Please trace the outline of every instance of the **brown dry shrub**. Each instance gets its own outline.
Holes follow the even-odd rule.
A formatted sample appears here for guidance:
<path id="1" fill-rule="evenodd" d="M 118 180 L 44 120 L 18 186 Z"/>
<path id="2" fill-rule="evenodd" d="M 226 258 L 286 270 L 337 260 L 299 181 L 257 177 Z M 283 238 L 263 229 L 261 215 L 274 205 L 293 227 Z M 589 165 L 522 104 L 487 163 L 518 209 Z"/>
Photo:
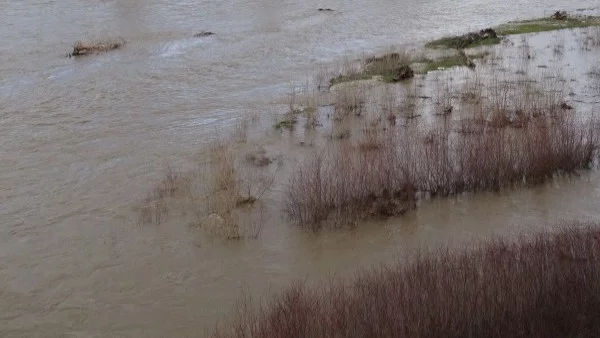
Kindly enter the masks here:
<path id="1" fill-rule="evenodd" d="M 240 303 L 237 317 L 226 326 L 219 327 L 212 333 L 213 337 L 431 337 L 597 337 L 600 333 L 600 224 L 572 224 L 573 227 L 516 241 L 496 240 L 484 243 L 471 250 L 455 250 L 443 249 L 427 254 L 421 253 L 404 262 L 359 273 L 349 281 L 338 280 L 311 288 L 297 281 L 257 309 L 246 303 Z"/>

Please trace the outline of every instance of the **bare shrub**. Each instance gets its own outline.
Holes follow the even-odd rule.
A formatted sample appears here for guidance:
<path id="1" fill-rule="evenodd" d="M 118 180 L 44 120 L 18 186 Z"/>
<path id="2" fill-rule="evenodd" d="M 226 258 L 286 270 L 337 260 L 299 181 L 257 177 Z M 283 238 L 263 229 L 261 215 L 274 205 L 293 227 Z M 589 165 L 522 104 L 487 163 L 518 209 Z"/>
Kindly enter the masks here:
<path id="1" fill-rule="evenodd" d="M 394 89 L 396 88 L 392 86 L 382 86 L 379 95 L 379 110 L 384 117 L 388 117 L 396 114 L 398 110 L 397 101 L 397 94 Z"/>
<path id="2" fill-rule="evenodd" d="M 453 92 L 453 86 L 451 78 L 449 76 L 445 76 L 443 79 L 437 78 L 435 86 L 434 98 L 436 106 L 435 114 L 440 115 L 446 115 L 452 113 L 454 107 L 452 102 Z"/>
<path id="3" fill-rule="evenodd" d="M 401 110 L 403 114 L 403 117 L 411 119 L 422 115 L 419 112 L 421 108 L 419 102 L 420 98 L 424 98 L 421 85 L 417 81 L 413 81 L 407 85 L 407 89 L 401 105 Z"/>
<path id="4" fill-rule="evenodd" d="M 165 165 L 162 177 L 151 191 L 144 197 L 140 210 L 140 221 L 143 223 L 153 223 L 160 224 L 165 218 L 168 213 L 167 200 L 181 193 L 185 186 L 187 181 L 182 173 L 171 165 L 167 163 Z"/>
<path id="5" fill-rule="evenodd" d="M 273 159 L 272 159 L 266 155 L 267 153 L 265 148 L 263 147 L 257 147 L 259 148 L 253 150 L 246 153 L 245 158 L 247 162 L 259 167 L 262 167 L 267 166 L 273 162 Z"/>
<path id="6" fill-rule="evenodd" d="M 351 114 L 358 115 L 362 115 L 366 101 L 366 89 L 364 86 L 352 84 L 345 84 L 336 89 L 334 96 L 334 119 L 338 120 L 342 120 Z"/>
<path id="7" fill-rule="evenodd" d="M 357 218 L 401 215 L 415 206 L 415 193 L 420 192 L 432 197 L 453 195 L 467 191 L 494 190 L 517 184 L 542 182 L 557 174 L 571 173 L 577 169 L 589 167 L 598 144 L 597 129 L 585 127 L 591 122 L 578 120 L 571 113 L 559 116 L 539 118 L 521 128 L 495 128 L 469 134 L 453 134 L 451 124 L 445 120 L 432 129 L 417 128 L 407 128 L 397 133 L 391 133 L 380 139 L 366 134 L 366 139 L 356 145 L 350 143 L 334 144 L 324 153 L 300 166 L 292 177 L 288 187 L 287 200 L 287 210 L 291 219 L 314 230 L 326 224 L 352 224 Z"/>
<path id="8" fill-rule="evenodd" d="M 470 250 L 453 250 L 441 248 L 432 253 L 416 253 L 411 259 L 392 265 L 361 272 L 349 280 L 335 280 L 311 288 L 300 282 L 295 282 L 264 305 L 255 308 L 248 302 L 240 303 L 236 310 L 237 316 L 226 326 L 219 327 L 212 333 L 213 337 L 482 337 L 591 337 L 600 335 L 600 235 L 599 224 L 572 224 L 572 228 L 566 228 L 558 232 L 522 238 L 515 242 L 500 239 L 483 243 Z"/>
<path id="9" fill-rule="evenodd" d="M 207 148 L 203 157 L 209 160 L 205 163 L 199 163 L 196 169 L 183 173 L 168 167 L 163 177 L 141 202 L 140 215 L 142 223 L 161 223 L 172 210 L 182 210 L 182 214 L 191 214 L 195 216 L 191 225 L 204 229 L 207 234 L 230 240 L 249 239 L 257 238 L 261 231 L 264 218 L 264 207 L 259 201 L 270 189 L 280 168 L 270 168 L 265 165 L 271 162 L 262 149 L 249 153 L 244 157 L 239 156 L 235 146 L 239 143 L 217 140 Z"/>
<path id="10" fill-rule="evenodd" d="M 359 143 L 355 145 L 349 142 L 334 144 L 327 152 L 315 156 L 297 169 L 289 184 L 286 204 L 288 213 L 292 219 L 314 230 L 318 230 L 325 221 L 330 221 L 330 225 L 335 226 L 352 223 L 356 218 L 368 215 L 372 217 L 400 215 L 414 206 L 414 188 L 408 174 L 398 161 L 403 157 L 401 148 L 395 147 L 396 143 L 391 139 L 396 136 L 386 135 L 385 142 Z"/>
<path id="11" fill-rule="evenodd" d="M 246 118 L 242 118 L 242 119 L 234 124 L 234 128 L 233 133 L 232 135 L 234 140 L 239 143 L 246 143 L 248 140 L 248 119 Z"/>
<path id="12" fill-rule="evenodd" d="M 478 73 L 474 73 L 475 75 L 471 77 L 468 77 L 466 81 L 462 85 L 460 93 L 460 97 L 462 101 L 471 104 L 476 104 L 480 103 L 483 99 L 483 92 L 484 84 L 480 77 L 479 77 Z"/>

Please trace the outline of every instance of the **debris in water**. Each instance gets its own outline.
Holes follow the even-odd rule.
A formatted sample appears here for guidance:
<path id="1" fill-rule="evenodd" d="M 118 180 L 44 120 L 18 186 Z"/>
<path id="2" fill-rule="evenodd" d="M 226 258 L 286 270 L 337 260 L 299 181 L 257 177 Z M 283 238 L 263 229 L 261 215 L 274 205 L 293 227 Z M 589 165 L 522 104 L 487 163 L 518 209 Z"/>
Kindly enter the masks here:
<path id="1" fill-rule="evenodd" d="M 80 56 L 103 52 L 104 52 L 121 48 L 125 43 L 125 39 L 119 39 L 115 40 L 104 40 L 84 42 L 85 41 L 78 41 L 74 44 L 72 52 L 67 54 L 68 57 L 76 56 Z"/>
<path id="2" fill-rule="evenodd" d="M 202 37 L 210 36 L 216 34 L 210 31 L 202 31 L 198 33 L 193 35 L 193 37 L 197 38 Z"/>

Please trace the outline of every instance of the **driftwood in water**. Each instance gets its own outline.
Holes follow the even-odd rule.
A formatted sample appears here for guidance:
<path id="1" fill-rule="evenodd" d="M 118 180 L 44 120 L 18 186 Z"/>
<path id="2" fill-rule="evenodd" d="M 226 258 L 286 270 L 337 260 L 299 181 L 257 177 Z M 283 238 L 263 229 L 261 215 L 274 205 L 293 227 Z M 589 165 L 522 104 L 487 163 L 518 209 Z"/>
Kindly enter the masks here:
<path id="1" fill-rule="evenodd" d="M 192 36 L 196 38 L 203 37 L 214 35 L 214 33 L 209 31 L 201 31 L 201 32 L 195 34 Z"/>
<path id="2" fill-rule="evenodd" d="M 68 57 L 76 56 L 80 56 L 104 52 L 121 48 L 126 42 L 122 39 L 116 40 L 107 40 L 86 42 L 82 41 L 78 41 L 74 44 L 72 52 L 67 54 Z"/>

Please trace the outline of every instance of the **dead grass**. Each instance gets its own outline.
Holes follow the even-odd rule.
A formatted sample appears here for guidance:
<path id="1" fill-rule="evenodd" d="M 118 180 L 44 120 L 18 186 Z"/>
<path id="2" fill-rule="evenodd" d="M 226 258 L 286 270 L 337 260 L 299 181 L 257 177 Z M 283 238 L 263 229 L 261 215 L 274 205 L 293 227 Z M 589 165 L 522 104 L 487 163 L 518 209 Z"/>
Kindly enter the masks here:
<path id="1" fill-rule="evenodd" d="M 186 180 L 182 173 L 166 163 L 162 177 L 153 189 L 144 197 L 140 211 L 140 221 L 143 223 L 154 223 L 159 224 L 163 222 L 168 213 L 167 200 L 176 196 L 186 184 Z"/>
<path id="2" fill-rule="evenodd" d="M 600 335 L 600 235 L 599 224 L 574 224 L 557 232 L 524 237 L 515 242 L 500 239 L 482 243 L 470 250 L 453 250 L 441 248 L 431 253 L 417 253 L 409 260 L 359 273 L 351 280 L 335 280 L 310 288 L 300 282 L 295 282 L 282 292 L 272 297 L 269 302 L 257 308 L 249 301 L 240 302 L 232 321 L 212 332 L 212 337 L 499 337 L 594 337 Z"/>
<path id="3" fill-rule="evenodd" d="M 334 93 L 334 120 L 342 120 L 351 115 L 359 116 L 364 113 L 365 105 L 367 100 L 366 87 L 359 84 L 344 84 L 337 88 Z"/>
<path id="4" fill-rule="evenodd" d="M 153 223 L 158 224 L 164 223 L 169 216 L 178 216 L 191 215 L 191 225 L 202 229 L 209 235 L 230 240 L 255 239 L 261 234 L 264 217 L 264 206 L 260 203 L 261 199 L 270 189 L 279 170 L 279 165 L 275 168 L 270 165 L 272 161 L 263 148 L 248 150 L 244 143 L 235 142 L 236 130 L 228 140 L 217 140 L 203 150 L 202 158 L 207 160 L 198 164 L 195 169 L 183 172 L 168 166 L 162 178 L 143 200 L 140 209 L 140 219 L 143 224 Z"/>

